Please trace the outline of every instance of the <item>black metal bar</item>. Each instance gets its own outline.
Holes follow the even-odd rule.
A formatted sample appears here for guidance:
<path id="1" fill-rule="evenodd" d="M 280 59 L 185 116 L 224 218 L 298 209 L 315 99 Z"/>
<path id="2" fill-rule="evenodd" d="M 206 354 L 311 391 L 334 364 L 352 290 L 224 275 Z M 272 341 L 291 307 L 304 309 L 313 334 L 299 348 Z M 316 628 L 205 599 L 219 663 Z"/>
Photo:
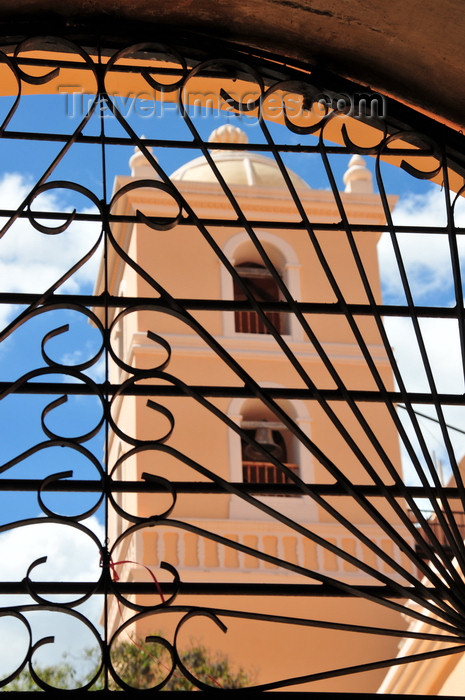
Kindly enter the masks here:
<path id="1" fill-rule="evenodd" d="M 329 160 L 324 148 L 322 148 L 321 154 L 336 202 L 341 220 L 344 224 L 345 234 L 367 298 L 372 309 L 373 316 L 385 351 L 395 376 L 399 375 L 398 366 L 394 355 L 376 303 L 375 294 L 373 290 L 353 233 Z M 346 316 L 380 395 L 385 397 L 385 404 L 391 418 L 399 433 L 400 438 L 405 442 L 406 434 L 403 426 L 392 403 L 387 398 L 385 384 L 372 357 L 367 344 L 354 318 L 346 308 Z M 398 484 L 402 484 L 402 478 L 389 458 L 387 453 L 357 403 L 353 401 L 350 392 L 345 391 L 347 403 L 379 456 L 393 481 Z M 393 510 L 408 529 L 419 547 L 421 540 L 420 534 L 409 519 L 405 511 L 390 495 L 381 479 L 368 461 L 363 462 L 368 475 L 378 484 L 380 491 L 384 493 Z M 454 568 L 450 566 L 450 559 L 445 557 L 441 560 L 436 549 L 422 543 L 428 550 L 429 558 L 442 576 L 449 580 L 449 576 L 458 583 L 458 576 Z M 429 525 L 425 520 L 416 502 L 406 493 L 406 502 L 427 530 Z M 335 279 L 332 283 L 333 288 L 344 305 L 344 301 Z M 383 189 L 381 192 L 384 210 L 390 210 Z M 429 578 L 429 568 L 420 567 L 424 575 Z M 442 555 L 440 544 L 433 535 L 433 541 Z M 421 465 L 417 461 L 416 466 L 417 472 L 421 472 Z M 400 380 L 399 385 L 403 389 L 403 384 Z M 330 270 L 327 275 L 332 279 Z M 411 557 L 411 551 L 407 554 Z"/>
<path id="2" fill-rule="evenodd" d="M 109 294 L 100 294 L 95 296 L 82 294 L 55 294 L 50 295 L 47 299 L 46 308 L 61 305 L 71 304 L 99 308 L 107 306 L 111 308 L 127 308 L 136 309 L 140 307 L 152 306 L 155 311 L 158 307 L 166 308 L 165 302 L 153 297 L 121 297 Z M 197 299 L 193 298 L 185 299 L 180 298 L 179 302 L 186 310 L 227 311 L 247 311 L 252 310 L 250 302 L 246 300 Z M 338 303 L 324 303 L 296 301 L 295 305 L 303 314 L 332 315 L 342 315 L 346 313 Z M 456 307 L 440 307 L 416 306 L 416 317 L 428 318 L 458 319 L 459 312 Z M 29 305 L 36 299 L 36 295 L 18 292 L 2 292 L 0 296 L 0 303 L 24 305 Z M 412 313 L 404 306 L 379 304 L 378 309 L 380 316 L 391 317 L 410 318 Z M 264 312 L 273 311 L 281 313 L 290 313 L 294 311 L 286 301 L 263 301 L 261 305 Z M 365 304 L 348 304 L 347 309 L 354 316 L 372 316 L 372 306 Z"/>
<path id="3" fill-rule="evenodd" d="M 15 394 L 44 395 L 51 394 L 82 395 L 97 396 L 96 392 L 84 384 L 41 381 L 24 383 L 15 390 Z M 180 386 L 168 386 L 154 383 L 150 385 L 133 385 L 120 391 L 119 385 L 107 385 L 96 382 L 94 387 L 104 389 L 110 395 L 143 396 L 174 397 L 187 396 Z M 199 396 L 223 398 L 253 398 L 255 395 L 252 389 L 243 387 L 219 386 L 192 386 L 192 390 Z M 359 403 L 385 403 L 386 399 L 395 405 L 404 400 L 405 395 L 395 391 L 386 392 L 385 397 L 380 397 L 376 391 L 352 391 L 352 397 Z M 292 389 L 270 388 L 267 392 L 272 399 L 316 400 L 307 389 Z M 463 406 L 463 396 L 459 394 L 438 393 L 438 398 L 443 406 Z M 424 392 L 410 392 L 408 396 L 411 403 L 415 404 L 432 405 L 431 395 Z M 321 390 L 321 395 L 328 401 L 344 401 L 345 397 L 340 390 Z M 12 383 L 3 381 L 0 385 L 0 398 L 5 398 Z M 65 374 L 65 370 L 54 371 Z M 73 371 L 72 365 L 67 370 Z"/>
<path id="4" fill-rule="evenodd" d="M 98 480 L 72 478 L 66 481 L 61 479 L 48 484 L 45 491 L 71 493 L 100 493 L 104 487 L 106 493 L 166 493 L 166 487 L 154 481 L 133 481 L 129 480 L 121 481 L 110 480 L 104 485 Z M 229 482 L 232 487 L 243 493 L 269 495 L 277 494 L 290 495 L 301 495 L 301 488 L 294 484 L 245 484 L 241 482 Z M 209 494 L 225 494 L 224 487 L 220 484 L 212 482 L 186 481 L 171 481 L 171 485 L 177 493 L 196 494 L 204 493 Z M 22 478 L 12 479 L 1 477 L 0 482 L 0 491 L 23 492 L 36 492 L 43 484 L 43 480 Z M 393 498 L 405 498 L 406 491 L 412 498 L 427 498 L 430 491 L 421 486 L 404 486 L 386 485 L 387 490 Z M 338 484 L 310 484 L 306 484 L 317 495 L 335 497 L 348 497 L 344 488 Z M 377 486 L 368 484 L 354 484 L 355 488 L 366 497 L 375 498 L 385 498 Z M 458 499 L 460 494 L 456 487 L 433 487 L 433 493 L 443 496 L 448 499 Z"/>
<path id="5" fill-rule="evenodd" d="M 15 140 L 24 140 L 54 142 L 67 142 L 68 136 L 62 133 L 23 131 L 16 131 L 5 129 L 4 138 Z M 171 149 L 176 148 L 187 150 L 199 150 L 194 140 L 145 138 L 145 144 L 150 147 Z M 245 144 L 228 142 L 223 144 L 215 144 L 215 148 L 239 152 L 250 151 L 264 153 L 270 153 L 273 149 L 266 143 L 249 143 Z M 319 153 L 319 147 L 316 145 L 281 143 L 275 144 L 279 151 L 285 153 Z M 133 141 L 128 137 L 105 136 L 105 142 L 107 146 L 133 146 Z M 98 146 L 101 142 L 100 137 L 81 133 L 76 138 L 75 142 Z M 350 155 L 351 150 L 343 146 L 327 144 L 327 152 L 331 154 Z M 390 157 L 412 156 L 412 149 L 404 148 L 390 149 Z M 415 153 L 415 157 L 431 157 L 430 152 L 418 149 Z"/>
<path id="6" fill-rule="evenodd" d="M 323 585 L 292 584 L 228 583 L 212 581 L 208 582 L 182 582 L 178 584 L 159 582 L 161 590 L 168 595 L 173 593 L 177 590 L 179 595 L 210 596 L 267 596 L 326 597 L 350 597 L 350 593 L 346 591 L 336 591 L 332 587 Z M 96 594 L 101 595 L 108 593 L 108 589 L 103 582 L 42 582 L 34 581 L 34 591 L 41 595 L 82 595 L 90 591 Z M 158 595 L 153 582 L 120 581 L 111 585 L 123 595 Z M 357 590 L 362 594 L 373 595 L 396 599 L 401 597 L 398 591 L 393 590 L 386 586 L 360 586 Z M 23 595 L 29 592 L 25 582 L 0 582 L 0 595 Z"/>
<path id="7" fill-rule="evenodd" d="M 179 222 L 185 225 L 197 223 L 205 227 L 237 228 L 237 223 L 233 218 L 225 219 L 196 216 L 194 222 L 190 216 L 182 216 Z M 448 234 L 447 228 L 442 226 L 430 226 L 400 225 L 395 228 L 399 233 L 407 233 L 427 235 L 443 235 L 445 238 Z M 355 232 L 366 232 L 374 235 L 389 230 L 386 224 L 370 224 L 354 223 L 349 227 Z M 52 221 L 62 221 L 67 219 L 70 212 L 36 210 L 32 211 L 36 218 Z M 257 229 L 283 230 L 283 222 L 271 221 L 264 219 L 248 219 L 250 226 Z M 334 223 L 320 222 L 314 225 L 315 232 L 334 232 L 345 231 L 342 222 Z M 108 214 L 108 223 L 139 223 L 139 217 L 136 215 Z M 91 212 L 83 213 L 77 212 L 73 215 L 73 221 L 79 221 L 97 223 L 101 223 L 101 215 Z M 31 214 L 27 211 L 20 211 L 3 208 L 0 212 L 0 217 L 14 217 L 14 219 L 31 219 Z M 295 231 L 306 231 L 306 224 L 301 221 L 289 220 L 286 224 L 286 228 Z M 168 225 L 172 219 L 166 217 L 157 217 L 157 223 Z M 457 236 L 465 235 L 465 227 L 457 227 L 454 231 Z"/>

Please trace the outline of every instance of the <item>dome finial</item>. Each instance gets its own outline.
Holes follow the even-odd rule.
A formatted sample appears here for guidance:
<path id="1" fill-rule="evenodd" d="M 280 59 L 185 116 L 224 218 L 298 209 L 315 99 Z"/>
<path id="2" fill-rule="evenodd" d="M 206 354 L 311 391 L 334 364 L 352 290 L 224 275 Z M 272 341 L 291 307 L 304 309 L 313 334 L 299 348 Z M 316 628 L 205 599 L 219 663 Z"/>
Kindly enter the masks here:
<path id="1" fill-rule="evenodd" d="M 208 140 L 211 143 L 239 143 L 248 144 L 248 139 L 247 134 L 240 128 L 231 124 L 225 124 L 212 131 Z"/>
<path id="2" fill-rule="evenodd" d="M 373 191 L 372 175 L 370 171 L 366 166 L 366 163 L 363 157 L 358 154 L 354 154 L 349 163 L 348 168 L 344 175 L 343 179 L 345 186 L 345 192 L 360 193 L 372 193 Z"/>
<path id="3" fill-rule="evenodd" d="M 129 166 L 131 170 L 131 176 L 137 178 L 158 178 L 158 175 L 138 146 L 135 146 L 133 154 L 129 160 Z M 147 150 L 153 155 L 153 151 L 151 147 L 147 146 Z M 142 141 L 146 136 L 141 136 Z M 154 155 L 155 160 L 157 160 Z"/>

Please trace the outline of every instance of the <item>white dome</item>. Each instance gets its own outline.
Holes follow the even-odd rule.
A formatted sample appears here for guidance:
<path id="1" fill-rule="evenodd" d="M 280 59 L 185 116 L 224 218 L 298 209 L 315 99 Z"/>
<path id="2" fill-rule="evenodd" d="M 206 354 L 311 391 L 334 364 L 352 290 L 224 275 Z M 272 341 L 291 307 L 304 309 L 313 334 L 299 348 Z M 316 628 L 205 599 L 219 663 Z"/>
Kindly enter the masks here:
<path id="1" fill-rule="evenodd" d="M 284 188 L 286 187 L 283 177 L 276 162 L 272 159 L 263 155 L 240 150 L 234 151 L 215 149 L 211 151 L 211 156 L 228 185 L 243 185 L 263 187 Z M 171 175 L 171 179 L 178 181 L 190 181 L 210 183 L 216 183 L 217 179 L 205 157 L 201 156 L 187 163 L 179 168 Z M 247 135 L 239 128 L 230 124 L 226 124 L 214 130 L 209 137 L 209 143 L 248 143 Z M 296 188 L 309 188 L 308 184 L 296 174 L 288 170 L 291 180 Z"/>

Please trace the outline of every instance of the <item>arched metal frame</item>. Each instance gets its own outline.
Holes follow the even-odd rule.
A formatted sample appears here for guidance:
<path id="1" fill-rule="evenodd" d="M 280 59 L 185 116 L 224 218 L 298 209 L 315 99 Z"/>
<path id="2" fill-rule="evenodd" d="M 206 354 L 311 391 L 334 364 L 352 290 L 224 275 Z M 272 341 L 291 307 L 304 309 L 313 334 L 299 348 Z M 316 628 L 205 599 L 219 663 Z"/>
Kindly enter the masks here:
<path id="1" fill-rule="evenodd" d="M 107 653 L 112 640 L 75 607 L 95 595 L 107 613 L 110 598 L 142 619 L 164 606 L 176 610 L 176 595 L 211 595 L 211 607 L 180 606 L 179 630 L 193 615 L 208 615 L 218 624 L 227 624 L 228 612 L 215 607 L 215 596 L 239 594 L 360 598 L 403 612 L 413 619 L 435 624 L 433 631 L 387 630 L 325 620 L 299 619 L 300 625 L 449 643 L 415 658 L 384 659 L 344 669 L 330 663 L 329 670 L 286 679 L 258 686 L 259 690 L 284 689 L 319 680 L 465 651 L 463 591 L 465 552 L 461 522 L 454 513 L 465 511 L 465 489 L 444 408 L 463 404 L 463 395 L 438 391 L 422 332 L 422 319 L 439 318 L 454 320 L 464 353 L 465 333 L 462 275 L 458 240 L 463 231 L 456 226 L 454 216 L 465 164 L 464 138 L 405 108 L 385 100 L 386 113 L 374 119 L 355 101 L 354 123 L 369 125 L 369 143 L 358 143 L 347 124 L 347 102 L 339 112 L 337 94 L 356 95 L 355 87 L 340 79 L 285 63 L 277 57 L 253 55 L 227 46 L 211 54 L 197 46 L 140 42 L 123 51 L 82 48 L 68 39 L 31 40 L 4 48 L 0 60 L 18 88 L 1 127 L 2 143 L 57 144 L 56 152 L 16 209 L 1 203 L 3 241 L 17 221 L 26 220 L 40 236 L 61 235 L 78 222 L 96 224 L 100 230 L 91 246 L 50 285 L 36 293 L 0 291 L 1 305 L 15 305 L 0 336 L 5 342 L 37 318 L 44 320 L 41 342 L 42 361 L 19 376 L 4 377 L 0 385 L 0 399 L 26 402 L 39 394 L 44 400 L 39 411 L 42 437 L 23 450 L 23 438 L 30 430 L 25 421 L 16 439 L 17 453 L 1 461 L 1 496 L 35 493 L 40 514 L 1 524 L 0 534 L 50 522 L 73 528 L 93 542 L 102 560 L 100 579 L 88 582 L 69 581 L 35 582 L 44 563 L 41 552 L 19 581 L 0 583 L 1 596 L 25 594 L 29 602 L 2 606 L 1 615 L 19 620 L 31 638 L 26 653 L 4 684 L 23 669 L 46 639 L 33 640 L 27 615 L 38 609 L 74 617 L 91 631 L 102 658 L 101 668 L 126 690 Z M 306 234 L 334 296 L 328 303 L 294 299 L 260 243 L 260 230 L 273 228 L 269 220 L 248 221 L 235 194 L 216 166 L 210 148 L 182 98 L 187 84 L 201 75 L 217 83 L 220 106 L 258 118 L 260 141 L 252 144 L 221 144 L 223 150 L 261 152 L 274 159 L 297 215 L 284 226 Z M 373 577 L 373 585 L 355 586 L 249 547 L 170 516 L 171 509 L 147 519 L 122 510 L 119 493 L 169 493 L 174 505 L 177 494 L 232 494 L 274 518 L 277 514 L 255 494 L 297 494 L 317 505 L 391 569 L 392 576 L 360 562 L 355 555 L 321 539 L 305 525 L 285 515 L 276 516 L 287 527 Z M 285 474 L 292 484 L 233 484 L 169 446 L 175 417 L 163 404 L 163 397 L 186 397 L 195 401 L 247 441 L 252 439 L 216 405 L 216 398 L 258 398 L 328 473 L 325 483 L 307 483 L 266 452 L 263 458 Z M 169 561 L 162 565 L 174 579 L 160 585 L 167 599 L 147 606 L 139 603 L 136 595 L 153 594 L 155 582 L 116 581 L 112 559 L 120 541 L 131 534 L 162 525 L 181 528 L 309 579 L 310 583 L 277 584 L 197 583 L 181 580 Z M 114 238 L 113 229 L 118 222 L 142 224 L 159 233 L 188 223 L 197 230 L 244 293 L 246 301 L 175 298 Z M 191 329 L 237 377 L 236 386 L 190 385 L 169 374 L 170 345 L 153 330 L 148 339 L 159 344 L 168 359 L 155 369 L 138 370 L 123 361 L 111 336 L 117 321 L 133 311 L 150 309 L 173 315 Z M 196 320 L 196 311 L 242 311 L 254 310 L 305 387 L 280 389 L 259 384 L 210 331 Z M 95 88 L 86 108 L 69 133 L 34 128 L 22 130 L 10 128 L 24 101 L 24 90 L 40 84 L 44 94 L 68 68 L 82 72 Z M 420 306 L 415 303 L 398 236 L 418 233 L 443 236 L 448 242 L 455 297 L 453 306 Z M 439 181 L 444 187 L 445 226 L 395 226 L 381 173 L 383 159 L 397 161 L 410 176 Z M 235 216 L 202 220 L 152 153 L 151 149 L 174 148 L 204 156 Z M 144 138 L 124 115 L 106 85 L 114 76 L 134 77 L 159 97 L 173 97 L 184 129 L 182 138 Z M 355 153 L 374 157 L 376 181 L 386 221 L 378 226 L 351 223 L 337 185 L 331 157 Z M 266 303 L 254 298 L 211 234 L 215 227 L 237 228 L 238 224 L 249 236 L 279 288 L 283 301 Z M 369 477 L 363 485 L 352 481 L 341 464 L 334 463 L 281 407 L 279 400 L 314 401 Z M 356 232 L 389 233 L 406 301 L 397 305 L 377 303 L 357 247 Z M 309 320 L 323 314 L 346 320 L 375 388 L 352 390 L 340 375 Z M 288 153 L 317 157 L 327 178 L 340 220 L 313 224 L 285 167 Z M 117 256 L 153 290 L 145 299 L 114 295 L 108 285 L 108 268 L 103 267 L 103 287 L 94 295 L 62 289 L 92 258 L 103 254 L 105 261 Z M 383 322 L 390 317 L 409 319 L 427 379 L 428 391 L 410 391 L 397 363 Z M 69 325 L 55 326 L 55 314 L 63 310 L 91 321 L 101 339 L 96 350 L 78 364 L 54 359 L 47 348 L 69 331 Z M 358 304 L 345 299 L 315 232 L 343 233 L 359 274 L 366 301 Z M 169 432 L 158 440 L 142 440 L 126 434 L 111 411 L 124 396 L 147 396 L 147 405 L 168 420 Z M 138 481 L 123 479 L 118 471 L 126 458 L 143 451 L 168 452 L 188 466 L 199 478 L 171 483 L 153 473 Z M 420 486 L 406 485 L 371 428 L 363 407 L 373 404 L 382 406 L 416 472 Z M 269 321 L 271 312 L 293 315 L 332 381 L 333 388 L 321 387 L 309 376 L 292 347 Z M 137 145 L 153 169 L 153 177 L 131 183 L 110 195 L 109 150 Z M 52 470 L 43 478 L 23 477 L 17 466 L 58 446 L 83 457 L 95 475 L 79 479 L 69 470 Z M 322 113 L 306 122 L 292 119 L 285 110 L 282 118 L 290 140 L 278 142 L 265 118 L 267 100 L 278 94 L 300 95 L 303 112 L 309 115 L 322 94 L 331 98 Z M 171 218 L 116 210 L 121 197 L 137 188 L 150 188 L 171 198 L 174 212 Z M 90 397 L 101 408 L 94 424 L 81 430 L 81 418 L 76 419 L 77 434 L 53 425 L 53 414 L 72 396 Z M 353 499 L 372 522 L 377 524 L 403 555 L 402 561 L 394 558 L 333 506 L 337 497 Z M 443 487 L 420 421 L 419 405 L 431 406 L 456 486 Z M 67 156 L 80 145 L 99 149 L 99 168 L 94 189 L 78 175 L 72 180 L 57 175 Z M 100 539 L 81 521 L 109 506 L 131 522 L 116 542 Z M 398 388 L 387 390 L 358 323 L 368 317 L 376 326 Z M 334 409 L 343 401 L 391 478 L 384 483 Z M 96 495 L 93 504 L 77 515 L 63 515 L 48 505 L 47 492 Z M 93 442 L 108 443 L 110 433 L 120 436 L 128 448 L 120 463 L 108 464 Z M 52 207 L 38 213 L 34 202 L 62 190 L 79 203 L 71 213 Z M 176 647 L 177 631 L 173 640 L 164 642 L 174 665 L 202 690 L 212 685 L 189 674 Z M 229 94 L 232 79 L 254 86 L 254 98 L 243 104 Z M 229 616 L 292 623 L 276 614 L 255 615 L 236 609 Z M 405 540 L 384 515 L 387 504 L 409 534 Z M 109 382 L 109 363 L 120 367 L 125 378 L 119 385 Z M 339 119 L 341 144 L 326 141 Z M 111 113 L 119 130 L 108 134 L 105 114 Z M 418 499 L 428 499 L 434 521 L 428 520 Z M 55 595 L 77 596 L 72 603 L 53 603 Z M 398 407 L 408 415 L 408 430 Z M 104 374 L 95 373 L 103 358 Z"/>

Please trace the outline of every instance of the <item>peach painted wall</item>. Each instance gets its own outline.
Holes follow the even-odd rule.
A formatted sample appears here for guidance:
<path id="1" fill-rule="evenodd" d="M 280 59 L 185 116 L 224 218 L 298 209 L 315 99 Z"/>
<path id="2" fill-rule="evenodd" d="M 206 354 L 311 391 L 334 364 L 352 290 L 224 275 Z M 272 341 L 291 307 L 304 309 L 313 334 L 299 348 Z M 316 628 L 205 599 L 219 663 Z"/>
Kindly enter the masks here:
<path id="1" fill-rule="evenodd" d="M 395 655 L 396 639 L 338 631 L 336 651 L 333 633 L 290 625 L 276 637 L 273 624 L 231 621 L 226 636 L 211 629 L 211 621 L 201 622 L 197 636 L 206 636 L 207 646 L 221 648 L 241 665 L 256 672 L 257 683 L 285 668 L 285 676 L 327 669 L 328 657 L 339 667 Z M 261 512 L 231 496 L 180 496 L 171 517 L 187 523 L 192 528 L 205 529 L 305 568 L 350 583 L 373 583 L 373 578 L 279 522 L 266 519 Z M 194 227 L 180 225 L 169 231 L 155 231 L 140 223 L 131 227 L 117 223 L 112 235 L 173 297 L 207 299 L 232 298 L 232 284 L 213 251 Z M 219 545 L 188 531 L 160 525 L 140 532 L 122 545 L 118 555 L 158 569 L 161 560 L 174 564 L 185 581 L 298 582 L 309 580 L 296 573 Z M 188 384 L 241 386 L 241 381 L 190 327 L 166 313 L 148 310 L 126 316 L 120 348 L 124 348 L 125 361 L 137 368 L 151 368 L 162 362 L 167 353 L 146 336 L 148 329 L 162 335 L 171 344 L 173 355 L 166 371 Z M 190 398 L 161 398 L 160 402 L 175 415 L 175 428 L 167 443 L 224 479 L 240 473 L 240 439 L 230 435 L 224 423 Z M 270 336 L 235 333 L 231 315 L 204 311 L 192 314 L 259 383 L 301 388 L 305 385 Z M 328 598 L 222 599 L 215 597 L 181 603 L 277 612 L 281 615 L 304 617 L 400 627 L 406 625 L 397 612 L 362 600 Z M 274 231 L 272 226 L 261 235 L 265 246 L 296 298 L 303 301 L 330 302 L 336 300 L 306 232 L 290 229 Z M 322 315 L 307 318 L 345 383 L 352 389 L 376 389 L 346 321 Z M 397 576 L 307 497 L 264 499 L 285 515 L 296 519 L 312 532 L 357 557 L 364 564 L 393 577 Z M 314 400 L 286 406 L 306 434 L 336 464 L 342 467 L 355 483 L 372 483 L 359 461 Z M 345 299 L 351 303 L 367 303 L 343 232 L 316 233 Z M 248 219 L 298 220 L 293 202 L 280 191 L 239 185 L 233 190 Z M 161 451 L 143 452 L 122 468 L 122 478 L 138 478 L 145 471 L 174 480 L 199 480 L 199 475 L 174 457 Z M 145 406 L 146 398 L 122 400 L 118 423 L 138 439 L 157 439 L 168 429 L 167 419 Z M 218 185 L 184 181 L 175 183 L 199 216 L 231 218 Z M 316 385 L 331 389 L 335 385 L 302 332 L 293 321 L 286 341 Z M 137 189 L 117 203 L 117 212 L 164 216 L 175 215 L 172 200 L 149 189 Z M 253 252 L 240 226 L 209 228 L 219 249 L 234 263 L 253 260 Z M 159 296 L 144 279 L 110 255 L 110 291 L 124 290 L 124 296 Z M 405 567 L 406 563 L 387 537 L 351 499 L 335 499 L 332 503 Z M 376 225 L 384 220 L 377 194 L 342 193 L 349 221 Z M 365 404 L 362 409 L 394 465 L 400 470 L 398 438 L 384 408 Z M 307 189 L 298 193 L 313 223 L 340 220 L 331 192 Z M 386 389 L 393 387 L 391 370 L 372 320 L 356 319 Z M 356 233 L 356 243 L 377 302 L 381 299 L 376 249 L 377 233 Z M 387 481 L 385 469 L 347 407 L 339 403 L 334 410 L 379 474 Z M 374 691 L 383 677 L 383 671 L 322 682 L 311 689 Z M 123 507 L 143 517 L 162 512 L 169 504 L 169 496 L 122 496 Z M 301 450 L 297 456 L 308 481 L 319 483 L 334 480 L 315 457 Z M 137 635 L 154 634 L 166 626 L 171 613 L 139 623 Z M 213 404 L 237 422 L 242 410 L 240 402 L 219 398 Z M 109 446 L 110 463 L 126 448 L 115 435 Z M 386 505 L 383 512 L 405 538 L 408 535 Z M 119 518 L 109 513 L 112 538 L 122 530 Z M 145 572 L 135 566 L 123 576 L 144 580 Z M 133 180 L 118 176 L 116 189 Z M 113 609 L 113 624 L 118 625 L 118 613 Z M 120 371 L 114 366 L 111 373 L 115 380 Z M 258 663 L 257 647 L 264 655 Z"/>

